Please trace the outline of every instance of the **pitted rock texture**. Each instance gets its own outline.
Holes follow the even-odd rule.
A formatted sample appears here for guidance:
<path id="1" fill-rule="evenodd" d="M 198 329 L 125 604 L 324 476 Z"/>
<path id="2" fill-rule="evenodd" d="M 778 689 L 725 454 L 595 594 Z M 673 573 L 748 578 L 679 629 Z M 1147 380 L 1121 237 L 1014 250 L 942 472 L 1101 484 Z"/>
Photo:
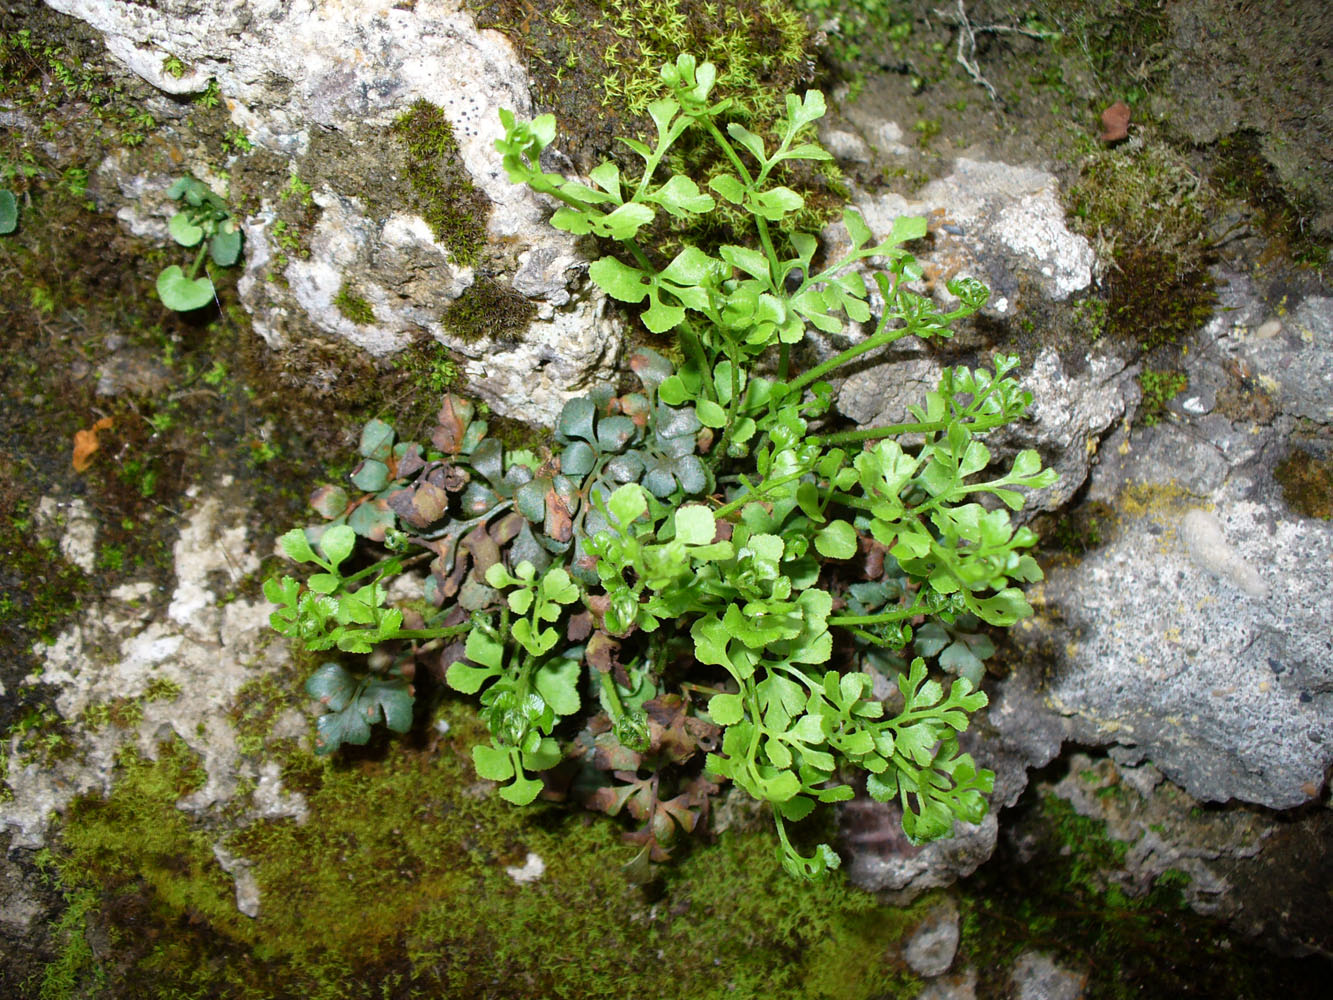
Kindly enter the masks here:
<path id="1" fill-rule="evenodd" d="M 1095 255 L 1087 239 L 1068 230 L 1055 176 L 1036 168 L 959 157 L 948 175 L 930 182 L 910 199 L 894 193 L 856 196 L 854 202 L 875 234 L 888 233 L 896 216 L 923 216 L 931 220 L 936 247 L 919 257 L 942 303 L 952 302 L 943 284 L 950 278 L 966 275 L 981 280 L 992 289 L 986 312 L 998 317 L 1011 315 L 1023 305 L 1023 284 L 1032 284 L 1044 298 L 1060 301 L 1092 285 Z"/>
<path id="2" fill-rule="evenodd" d="M 1113 539 L 1075 565 L 1055 569 L 1034 596 L 1038 615 L 1014 632 L 1019 645 L 1055 661 L 1043 682 L 1022 672 L 1005 685 L 1032 685 L 1081 742 L 1112 745 L 1122 761 L 1148 760 L 1193 796 L 1218 803 L 1232 799 L 1278 808 L 1296 807 L 1320 795 L 1333 754 L 1333 525 L 1289 509 L 1273 476 L 1299 422 L 1313 441 L 1328 440 L 1326 374 L 1333 363 L 1333 300 L 1312 297 L 1294 307 L 1276 334 L 1242 277 L 1223 275 L 1225 310 L 1202 332 L 1203 347 L 1185 356 L 1191 385 L 1173 418 L 1154 427 L 1114 432 L 1093 472 L 1088 498 L 1109 502 L 1120 516 Z"/>

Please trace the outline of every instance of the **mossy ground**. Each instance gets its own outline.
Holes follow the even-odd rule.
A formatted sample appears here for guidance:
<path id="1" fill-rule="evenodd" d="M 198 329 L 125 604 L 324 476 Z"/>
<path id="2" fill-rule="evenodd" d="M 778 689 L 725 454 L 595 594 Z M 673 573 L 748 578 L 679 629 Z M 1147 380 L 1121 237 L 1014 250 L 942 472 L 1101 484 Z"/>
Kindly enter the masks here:
<path id="1" fill-rule="evenodd" d="M 815 886 L 792 880 L 776 863 L 771 833 L 732 833 L 690 852 L 647 887 L 632 886 L 620 868 L 634 850 L 620 842 L 615 824 L 554 805 L 515 810 L 475 780 L 467 750 L 481 732 L 470 708 L 446 705 L 447 736 L 382 743 L 353 757 L 327 764 L 292 749 L 284 779 L 308 799 L 308 821 L 261 821 L 225 838 L 227 850 L 252 862 L 261 897 L 261 914 L 253 920 L 237 913 L 231 879 L 216 864 L 208 823 L 189 819 L 174 803 L 202 780 L 198 762 L 178 743 L 163 744 L 155 762 L 126 751 L 110 798 L 83 800 L 68 813 L 54 865 L 87 926 L 64 928 L 68 946 L 51 973 L 75 984 L 71 997 L 101 976 L 113 996 L 135 983 L 143 997 L 522 997 L 701 996 L 846 998 L 913 995 L 918 984 L 886 954 L 913 922 L 913 911 L 887 907 L 836 879 Z M 530 852 L 542 857 L 547 871 L 536 883 L 518 884 L 504 869 L 522 866 Z M 85 947 L 89 938 L 110 942 L 100 957 Z"/>

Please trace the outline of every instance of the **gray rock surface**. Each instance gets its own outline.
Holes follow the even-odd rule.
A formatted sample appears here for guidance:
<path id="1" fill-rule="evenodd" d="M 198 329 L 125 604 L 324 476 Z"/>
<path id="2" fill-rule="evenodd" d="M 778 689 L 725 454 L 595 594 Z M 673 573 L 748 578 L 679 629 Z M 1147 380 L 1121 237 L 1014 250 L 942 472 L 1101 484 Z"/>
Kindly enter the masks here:
<path id="1" fill-rule="evenodd" d="M 899 215 L 925 216 L 930 222 L 933 244 L 912 248 L 927 275 L 919 290 L 928 291 L 947 309 L 958 303 L 947 291 L 946 281 L 957 276 L 977 277 L 993 290 L 983 315 L 1006 321 L 1041 302 L 1058 302 L 1091 286 L 1094 254 L 1087 240 L 1066 228 L 1055 176 L 1033 168 L 959 158 L 948 175 L 925 186 L 912 200 L 893 193 L 858 197 L 855 201 L 875 236 L 886 235 Z M 1111 350 L 1086 348 L 1076 362 L 1049 347 L 1022 359 L 1021 381 L 1034 397 L 1031 422 L 996 433 L 989 443 L 998 452 L 1036 447 L 1062 476 L 1059 482 L 1029 500 L 1028 511 L 1058 509 L 1083 485 L 1100 437 L 1139 399 L 1133 370 Z M 909 340 L 894 346 L 890 360 L 855 371 L 839 385 L 836 406 L 843 415 L 867 427 L 905 421 L 908 405 L 919 404 L 925 392 L 933 390 L 944 366 L 959 362 Z M 840 224 L 827 229 L 825 239 L 834 248 L 846 241 Z"/>
<path id="2" fill-rule="evenodd" d="M 978 975 L 974 969 L 969 968 L 958 974 L 936 978 L 927 984 L 917 996 L 917 1000 L 975 1000 Z"/>
<path id="3" fill-rule="evenodd" d="M 1012 995 L 1016 1000 L 1079 1000 L 1084 994 L 1087 977 L 1063 968 L 1048 954 L 1036 951 L 1027 951 L 1020 955 L 1016 961 L 1011 975 Z"/>
<path id="4" fill-rule="evenodd" d="M 1022 305 L 1022 285 L 1031 284 L 1041 296 L 1058 301 L 1091 286 L 1095 254 L 1086 239 L 1067 230 L 1056 177 L 1036 168 L 959 157 L 947 175 L 929 183 L 910 199 L 894 193 L 855 196 L 854 202 L 875 234 L 888 233 L 896 216 L 924 216 L 933 222 L 935 249 L 920 256 L 928 279 L 938 283 L 937 294 L 947 304 L 949 298 L 943 282 L 956 276 L 970 276 L 985 282 L 993 291 L 986 311 L 995 316 L 1010 315 Z"/>
<path id="5" fill-rule="evenodd" d="M 931 909 L 908 940 L 904 948 L 904 958 L 911 969 L 920 976 L 928 978 L 944 975 L 952 965 L 960 939 L 959 915 L 956 906 L 950 898 L 946 897 L 939 905 Z"/>
<path id="6" fill-rule="evenodd" d="M 1155 427 L 1113 433 L 1092 476 L 1089 497 L 1110 502 L 1120 515 L 1114 538 L 1075 566 L 1056 568 L 1035 595 L 1038 615 L 1014 633 L 1020 645 L 1055 661 L 1039 691 L 1049 707 L 1067 718 L 1072 736 L 1085 743 L 1112 744 L 1120 761 L 1149 760 L 1192 795 L 1210 801 L 1239 800 L 1290 809 L 1319 795 L 1333 759 L 1333 526 L 1288 509 L 1272 474 L 1297 420 L 1326 420 L 1333 300 L 1310 298 L 1294 309 L 1278 334 L 1253 335 L 1266 318 L 1239 277 L 1227 289 L 1234 311 L 1222 311 L 1203 333 L 1204 347 L 1186 356 L 1191 385 L 1212 392 L 1227 371 L 1243 371 L 1268 403 L 1261 416 L 1203 404 Z M 1019 673 L 1010 685 L 1036 684 L 1029 673 Z"/>

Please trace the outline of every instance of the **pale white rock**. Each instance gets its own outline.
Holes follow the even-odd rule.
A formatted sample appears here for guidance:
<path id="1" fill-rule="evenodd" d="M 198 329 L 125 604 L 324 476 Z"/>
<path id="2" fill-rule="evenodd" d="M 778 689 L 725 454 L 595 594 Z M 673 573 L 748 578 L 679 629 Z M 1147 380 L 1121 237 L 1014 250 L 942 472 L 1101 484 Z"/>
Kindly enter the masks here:
<path id="1" fill-rule="evenodd" d="M 308 809 L 303 796 L 286 790 L 281 783 L 281 767 L 277 761 L 267 760 L 260 766 L 258 780 L 253 794 L 254 816 L 261 819 L 292 818 L 300 825 L 308 819 Z M 300 730 L 304 731 L 308 721 L 303 717 L 299 717 Z M 275 736 L 280 727 L 275 725 Z"/>
<path id="2" fill-rule="evenodd" d="M 877 238 L 891 233 L 894 219 L 901 216 L 925 216 L 945 228 L 938 249 L 917 256 L 942 276 L 969 275 L 985 282 L 993 291 L 987 309 L 1000 316 L 1012 311 L 1019 295 L 1020 275 L 1031 278 L 1047 298 L 1059 301 L 1091 285 L 1095 254 L 1085 238 L 1067 230 L 1057 179 L 1052 174 L 1030 167 L 958 158 L 949 174 L 928 183 L 912 199 L 893 193 L 858 195 L 854 201 Z M 950 301 L 941 281 L 934 291 L 943 302 Z"/>
<path id="3" fill-rule="evenodd" d="M 840 161 L 858 163 L 870 163 L 872 158 L 872 153 L 865 140 L 855 133 L 849 131 L 825 127 L 820 129 L 820 142 L 833 157 Z"/>
<path id="4" fill-rule="evenodd" d="M 221 868 L 233 877 L 235 884 L 235 895 L 238 912 L 251 918 L 258 918 L 260 911 L 260 894 L 257 882 L 253 873 L 253 862 L 233 854 L 220 844 L 214 844 L 212 849 L 215 858 Z"/>
<path id="5" fill-rule="evenodd" d="M 904 131 L 896 121 L 884 121 L 874 126 L 869 137 L 873 145 L 882 152 L 894 156 L 904 156 L 910 154 L 911 150 L 903 141 Z"/>
<path id="6" fill-rule="evenodd" d="M 528 852 L 523 865 L 506 867 L 505 872 L 516 884 L 528 884 L 538 881 L 544 875 L 546 867 L 544 860 L 534 852 Z"/>
<path id="7" fill-rule="evenodd" d="M 968 967 L 960 973 L 931 980 L 917 995 L 916 1000 L 976 1000 L 976 991 L 978 976 L 975 969 Z"/>
<path id="8" fill-rule="evenodd" d="M 242 524 L 231 521 L 219 497 L 226 481 L 204 490 L 185 516 L 174 550 L 176 581 L 167 610 L 145 620 L 145 610 L 127 603 L 152 593 L 148 581 L 130 581 L 104 602 L 94 602 L 49 645 L 37 644 L 32 651 L 42 667 L 24 682 L 51 688 L 56 711 L 71 723 L 78 752 L 58 761 L 28 760 L 20 750 L 18 734 L 7 741 L 9 800 L 0 802 L 0 828 L 13 832 L 12 846 L 41 847 L 51 818 L 81 794 L 108 794 L 118 751 L 128 742 L 151 758 L 162 740 L 177 737 L 202 758 L 205 785 L 177 805 L 200 813 L 235 797 L 240 780 L 257 788 L 252 805 L 255 815 L 304 816 L 305 806 L 301 796 L 282 790 L 277 772 L 261 773 L 254 762 L 239 753 L 229 711 L 243 685 L 268 671 L 286 667 L 288 655 L 285 645 L 276 641 L 268 624 L 269 604 L 240 598 L 219 606 L 222 588 L 257 568 L 260 562 Z M 86 709 L 119 698 L 141 698 L 155 682 L 170 682 L 181 692 L 173 699 L 141 701 L 142 723 L 130 733 L 109 725 L 93 732 L 76 724 Z M 309 730 L 306 719 L 288 712 L 275 726 L 275 736 L 302 736 Z"/>
<path id="9" fill-rule="evenodd" d="M 1030 950 L 1020 955 L 1015 962 L 1011 975 L 1012 995 L 1016 1000 L 1081 1000 L 1087 981 L 1087 975 L 1069 970 L 1061 966 L 1047 953 Z"/>
<path id="10" fill-rule="evenodd" d="M 62 556 L 85 573 L 93 573 L 96 567 L 97 552 L 96 541 L 96 521 L 85 502 L 80 497 L 64 503 L 57 502 L 53 497 L 43 497 L 38 504 L 36 521 L 38 529 L 44 532 L 60 530 L 58 546 Z"/>
<path id="11" fill-rule="evenodd" d="M 1220 522 L 1212 512 L 1200 509 L 1191 509 L 1181 519 L 1180 534 L 1191 559 L 1195 564 L 1254 598 L 1268 597 L 1269 587 L 1255 567 L 1245 560 L 1227 540 Z"/>
<path id="12" fill-rule="evenodd" d="M 904 949 L 904 958 L 911 969 L 918 975 L 928 978 L 942 975 L 949 970 L 956 954 L 960 938 L 959 914 L 955 903 L 948 896 L 941 903 L 930 910 L 908 940 Z"/>
<path id="13" fill-rule="evenodd" d="M 503 135 L 497 112 L 504 107 L 525 118 L 533 113 L 525 71 L 512 47 L 500 32 L 479 31 L 460 0 L 422 0 L 410 5 L 386 5 L 377 1 L 254 0 L 241 5 L 200 5 L 190 0 L 160 0 L 150 6 L 119 0 L 53 0 L 51 7 L 85 20 L 104 35 L 109 51 L 131 71 L 168 93 L 195 93 L 214 80 L 232 120 L 252 142 L 299 164 L 316 129 L 352 136 L 387 127 L 419 98 L 439 106 L 452 126 L 463 167 L 492 203 L 487 223 L 493 249 L 520 262 L 513 286 L 539 307 L 532 329 L 513 338 L 516 344 L 460 343 L 447 337 L 439 319 L 447 304 L 471 286 L 472 271 L 455 265 L 419 218 L 371 220 L 350 192 L 322 188 L 312 194 L 321 214 L 309 236 L 310 256 L 287 260 L 278 283 L 270 228 L 277 206 L 268 202 L 243 222 L 245 271 L 237 288 L 258 332 L 274 350 L 293 346 L 312 333 L 337 335 L 378 356 L 398 351 L 424 330 L 470 361 L 464 370 L 480 372 L 479 394 L 499 413 L 553 423 L 564 401 L 598 383 L 613 380 L 622 337 L 616 324 L 602 322 L 602 297 L 593 291 L 571 305 L 571 286 L 587 266 L 570 237 L 545 223 L 551 207 L 525 187 L 511 184 L 493 145 Z M 171 178 L 116 178 L 127 205 L 111 206 L 136 233 L 164 241 L 162 195 Z M 333 302 L 347 280 L 374 310 L 375 322 L 361 326 L 341 314 Z M 184 148 L 181 169 L 209 178 L 208 150 Z M 168 54 L 182 60 L 188 71 L 178 80 L 161 68 Z"/>

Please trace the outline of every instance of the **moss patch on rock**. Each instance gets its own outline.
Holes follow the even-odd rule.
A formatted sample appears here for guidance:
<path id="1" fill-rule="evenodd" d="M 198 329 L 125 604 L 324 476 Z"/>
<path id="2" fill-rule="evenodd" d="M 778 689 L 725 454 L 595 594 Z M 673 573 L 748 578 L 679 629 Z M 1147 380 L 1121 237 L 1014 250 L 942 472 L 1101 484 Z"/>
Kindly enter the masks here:
<path id="1" fill-rule="evenodd" d="M 368 301 L 357 293 L 353 286 L 345 280 L 334 298 L 333 303 L 343 317 L 359 325 L 369 325 L 375 323 L 375 315 L 373 309 Z"/>
<path id="2" fill-rule="evenodd" d="M 1303 516 L 1327 520 L 1333 519 L 1333 458 L 1319 458 L 1304 449 L 1296 448 L 1275 469 L 1274 476 L 1282 488 L 1284 499 L 1290 508 Z"/>
<path id="3" fill-rule="evenodd" d="M 1062 966 L 1087 977 L 1085 995 L 1108 999 L 1244 996 L 1284 998 L 1316 992 L 1327 973 L 1323 961 L 1280 958 L 1188 908 L 1183 893 L 1190 876 L 1173 868 L 1163 872 L 1141 895 L 1133 895 L 1121 879 L 1130 845 L 1108 835 L 1106 823 L 1079 814 L 1067 800 L 1032 786 L 1009 817 L 1009 823 L 1021 829 L 1021 837 L 1002 838 L 998 854 L 964 885 L 958 966 L 968 963 L 978 971 L 977 996 L 1012 996 L 1010 976 L 1018 956 L 1033 949 L 1051 955 Z M 1119 784 L 1105 784 L 1094 792 L 1099 796 L 1133 795 Z"/>
<path id="4" fill-rule="evenodd" d="M 183 813 L 174 804 L 203 780 L 198 761 L 179 743 L 162 744 L 154 761 L 128 750 L 121 756 L 111 797 L 83 799 L 67 815 L 56 865 L 69 893 L 96 892 L 98 905 L 84 908 L 90 934 L 106 935 L 118 960 L 104 967 L 111 995 L 257 997 L 267 996 L 354 997 L 429 995 L 490 997 L 701 996 L 842 998 L 914 995 L 920 983 L 883 956 L 912 924 L 912 912 L 887 907 L 836 878 L 815 885 L 791 879 L 774 862 L 770 835 L 730 832 L 659 871 L 653 885 L 636 888 L 619 869 L 634 851 L 621 843 L 615 823 L 552 805 L 517 810 L 498 799 L 489 783 L 477 783 L 467 752 L 481 730 L 470 709 L 445 705 L 446 737 L 434 730 L 415 741 L 387 741 L 335 762 L 319 761 L 296 749 L 288 756 L 284 782 L 306 794 L 307 822 L 262 821 L 229 835 Z M 215 843 L 249 863 L 261 897 L 257 919 L 237 913 L 232 881 L 213 856 Z M 514 876 L 536 854 L 545 872 L 527 883 Z"/>
<path id="5" fill-rule="evenodd" d="M 413 191 L 412 208 L 426 220 L 438 241 L 445 245 L 458 264 L 468 267 L 476 263 L 486 243 L 486 223 L 489 213 L 489 199 L 475 186 L 461 161 L 451 125 L 441 109 L 425 100 L 418 100 L 392 125 L 392 132 L 405 146 L 407 153 L 407 175 Z"/>
<path id="6" fill-rule="evenodd" d="M 518 49 L 534 82 L 534 97 L 540 111 L 554 111 L 561 126 L 561 147 L 585 171 L 607 156 L 620 151 L 614 137 L 636 135 L 653 129 L 646 115 L 646 104 L 660 96 L 659 67 L 685 51 L 718 66 L 717 98 L 733 97 L 740 117 L 767 123 L 784 109 L 783 96 L 809 80 L 809 32 L 803 17 L 780 0 L 741 0 L 737 3 L 720 4 L 695 0 L 627 0 L 610 4 L 599 0 L 567 0 L 535 7 L 520 0 L 467 0 L 479 27 L 503 31 Z"/>
<path id="7" fill-rule="evenodd" d="M 535 304 L 509 286 L 487 275 L 479 275 L 473 285 L 447 307 L 442 317 L 442 323 L 449 334 L 466 343 L 487 339 L 500 340 L 511 338 L 525 329 L 537 312 Z"/>

